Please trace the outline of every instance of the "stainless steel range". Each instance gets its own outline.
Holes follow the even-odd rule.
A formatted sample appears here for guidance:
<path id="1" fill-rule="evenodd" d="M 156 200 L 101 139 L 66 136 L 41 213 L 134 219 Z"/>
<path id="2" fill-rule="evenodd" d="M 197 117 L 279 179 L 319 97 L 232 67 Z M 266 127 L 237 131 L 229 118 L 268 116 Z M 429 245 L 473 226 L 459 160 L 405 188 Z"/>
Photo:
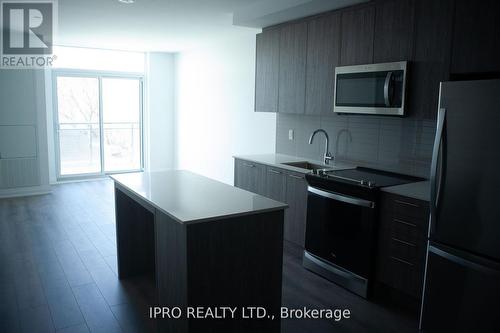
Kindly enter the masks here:
<path id="1" fill-rule="evenodd" d="M 305 249 L 303 256 L 303 263 L 304 267 L 344 287 L 365 298 L 368 297 L 373 268 L 376 249 L 376 234 L 378 227 L 378 199 L 380 187 L 397 185 L 422 180 L 418 178 L 371 169 L 360 168 L 345 170 L 328 170 L 306 175 L 308 187 L 307 219 Z"/>

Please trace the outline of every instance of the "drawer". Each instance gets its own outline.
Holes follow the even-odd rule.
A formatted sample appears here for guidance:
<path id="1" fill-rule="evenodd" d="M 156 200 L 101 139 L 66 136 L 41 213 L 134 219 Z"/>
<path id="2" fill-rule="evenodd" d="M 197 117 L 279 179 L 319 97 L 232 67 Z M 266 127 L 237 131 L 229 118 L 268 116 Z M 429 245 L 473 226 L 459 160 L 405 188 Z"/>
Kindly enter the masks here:
<path id="1" fill-rule="evenodd" d="M 382 227 L 392 225 L 395 219 L 399 224 L 405 224 L 410 227 L 414 227 L 418 229 L 422 232 L 427 233 L 429 216 L 429 206 L 427 202 L 411 198 L 384 193 L 381 197 L 381 223 Z"/>
<path id="2" fill-rule="evenodd" d="M 393 212 L 393 217 L 409 220 L 411 222 L 417 222 L 420 226 L 427 221 L 429 217 L 428 204 L 424 202 L 410 198 L 402 197 L 397 197 L 392 200 Z"/>
<path id="3" fill-rule="evenodd" d="M 392 287 L 420 299 L 421 295 L 423 282 L 423 270 L 418 267 L 410 265 L 406 262 L 399 259 L 395 257 L 391 257 L 390 260 L 391 279 Z"/>
<path id="4" fill-rule="evenodd" d="M 390 243 L 390 256 L 396 260 L 400 259 L 401 260 L 409 263 L 415 266 L 422 266 L 423 263 L 419 263 L 419 257 L 420 247 L 418 244 L 411 242 L 395 237 L 391 237 L 389 241 Z"/>
<path id="5" fill-rule="evenodd" d="M 378 248 L 379 256 L 386 256 L 398 258 L 419 267 L 423 267 L 425 259 L 426 241 L 424 238 L 417 237 L 416 239 L 409 239 L 396 234 L 391 229 L 381 229 L 379 235 L 379 240 Z"/>
<path id="6" fill-rule="evenodd" d="M 418 223 L 407 221 L 409 220 L 393 217 L 390 220 L 390 227 L 388 228 L 392 237 L 399 238 L 408 242 L 417 243 L 421 242 L 425 243 L 425 236 L 427 233 L 419 227 Z"/>
<path id="7" fill-rule="evenodd" d="M 397 290 L 417 298 L 421 297 L 423 278 L 423 267 L 415 264 L 391 254 L 387 253 L 383 253 L 379 257 L 377 269 L 377 280 Z"/>

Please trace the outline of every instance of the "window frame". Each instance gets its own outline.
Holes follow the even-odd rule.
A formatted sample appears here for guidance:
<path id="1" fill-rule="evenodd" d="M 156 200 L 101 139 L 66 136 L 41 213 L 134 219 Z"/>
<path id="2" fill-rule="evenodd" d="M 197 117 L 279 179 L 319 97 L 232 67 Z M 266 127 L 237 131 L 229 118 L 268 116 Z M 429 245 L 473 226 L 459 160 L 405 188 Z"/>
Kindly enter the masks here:
<path id="1" fill-rule="evenodd" d="M 102 177 L 113 174 L 139 172 L 144 171 L 144 150 L 145 146 L 144 119 L 145 99 L 144 101 L 145 92 L 144 79 L 145 75 L 140 73 L 130 72 L 91 70 L 67 69 L 62 68 L 60 69 L 52 69 L 52 99 L 53 117 L 54 145 L 56 176 L 58 182 L 64 181 L 81 180 Z M 94 173 L 89 173 L 65 175 L 61 175 L 61 161 L 59 131 L 58 97 L 57 90 L 57 77 L 97 78 L 98 82 L 99 104 L 99 120 L 100 142 L 100 172 Z M 140 152 L 140 169 L 126 169 L 106 172 L 104 166 L 104 138 L 103 134 L 104 130 L 103 122 L 102 101 L 102 80 L 106 78 L 133 79 L 139 81 L 139 108 L 140 106 L 139 114 Z"/>

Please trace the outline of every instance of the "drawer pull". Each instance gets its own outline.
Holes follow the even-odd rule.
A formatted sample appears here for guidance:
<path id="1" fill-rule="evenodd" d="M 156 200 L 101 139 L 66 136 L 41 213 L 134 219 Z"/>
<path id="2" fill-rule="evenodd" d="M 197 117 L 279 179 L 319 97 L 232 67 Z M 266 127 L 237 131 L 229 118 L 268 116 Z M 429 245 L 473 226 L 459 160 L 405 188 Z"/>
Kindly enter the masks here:
<path id="1" fill-rule="evenodd" d="M 403 263 L 405 264 L 413 267 L 414 265 L 414 264 L 402 259 L 392 256 L 391 255 L 391 259 L 392 259 L 398 262 Z"/>
<path id="2" fill-rule="evenodd" d="M 411 243 L 397 238 L 392 237 L 391 239 L 396 242 L 401 243 L 405 245 L 411 246 L 412 247 L 416 247 L 416 244 Z"/>
<path id="3" fill-rule="evenodd" d="M 399 204 L 405 205 L 417 208 L 421 207 L 419 205 L 404 201 L 398 200 L 396 198 L 395 202 Z"/>
<path id="4" fill-rule="evenodd" d="M 291 174 L 288 175 L 291 177 L 297 179 L 304 179 L 304 177 L 302 176 L 298 176 Z"/>
<path id="5" fill-rule="evenodd" d="M 253 168 L 254 166 L 255 168 L 255 164 L 245 163 L 244 162 L 244 166 Z"/>
<path id="6" fill-rule="evenodd" d="M 393 220 L 394 222 L 402 224 L 413 227 L 417 227 L 417 225 L 416 224 L 401 220 L 402 219 L 393 218 Z"/>
<path id="7" fill-rule="evenodd" d="M 280 171 L 275 170 L 271 169 L 270 169 L 267 171 L 273 173 L 278 174 L 282 174 L 282 172 Z"/>

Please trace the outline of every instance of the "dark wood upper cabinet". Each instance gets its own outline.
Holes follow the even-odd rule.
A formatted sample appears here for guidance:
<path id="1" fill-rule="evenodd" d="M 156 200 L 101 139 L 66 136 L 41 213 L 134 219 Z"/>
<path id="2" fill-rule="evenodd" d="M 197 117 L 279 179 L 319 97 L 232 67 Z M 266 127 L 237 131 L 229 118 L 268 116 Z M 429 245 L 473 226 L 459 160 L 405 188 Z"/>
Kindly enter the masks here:
<path id="1" fill-rule="evenodd" d="M 375 6 L 375 22 L 374 45 L 374 63 L 401 61 L 409 60 L 412 52 L 413 41 L 414 11 L 414 0 L 386 0 L 377 2 Z"/>
<path id="2" fill-rule="evenodd" d="M 415 2 L 415 21 L 414 50 L 409 73 L 409 81 L 407 94 L 408 116 L 415 118 L 436 120 L 438 105 L 439 83 L 449 79 L 450 52 L 453 24 L 453 17 L 450 13 L 454 12 L 454 0 L 420 0 Z"/>
<path id="3" fill-rule="evenodd" d="M 500 72 L 500 1 L 496 0 L 456 0 L 455 21 L 453 41 L 453 46 L 451 70 L 452 73 L 470 73 L 493 72 Z"/>
<path id="4" fill-rule="evenodd" d="M 342 12 L 341 17 L 341 48 L 340 65 L 346 65 L 365 64 L 372 63 L 373 59 L 374 24 L 375 22 L 375 7 L 370 5 Z"/>
<path id="5" fill-rule="evenodd" d="M 278 96 L 279 74 L 279 56 L 280 52 L 279 48 L 280 40 L 280 29 L 272 29 L 262 32 L 256 36 L 256 60 L 255 83 L 255 111 L 264 112 L 277 112 L 278 108 Z"/>
<path id="6" fill-rule="evenodd" d="M 306 54 L 307 42 L 307 23 L 302 21 L 298 23 L 293 23 L 285 26 L 281 29 L 280 42 L 279 80 L 279 85 L 278 112 L 297 114 L 303 114 L 305 105 Z"/>
<path id="7" fill-rule="evenodd" d="M 313 115 L 332 114 L 333 112 L 335 76 L 335 67 L 339 65 L 340 49 L 340 13 L 335 13 L 330 15 L 317 18 L 308 22 L 307 52 L 306 83 L 306 100 L 305 113 Z"/>

